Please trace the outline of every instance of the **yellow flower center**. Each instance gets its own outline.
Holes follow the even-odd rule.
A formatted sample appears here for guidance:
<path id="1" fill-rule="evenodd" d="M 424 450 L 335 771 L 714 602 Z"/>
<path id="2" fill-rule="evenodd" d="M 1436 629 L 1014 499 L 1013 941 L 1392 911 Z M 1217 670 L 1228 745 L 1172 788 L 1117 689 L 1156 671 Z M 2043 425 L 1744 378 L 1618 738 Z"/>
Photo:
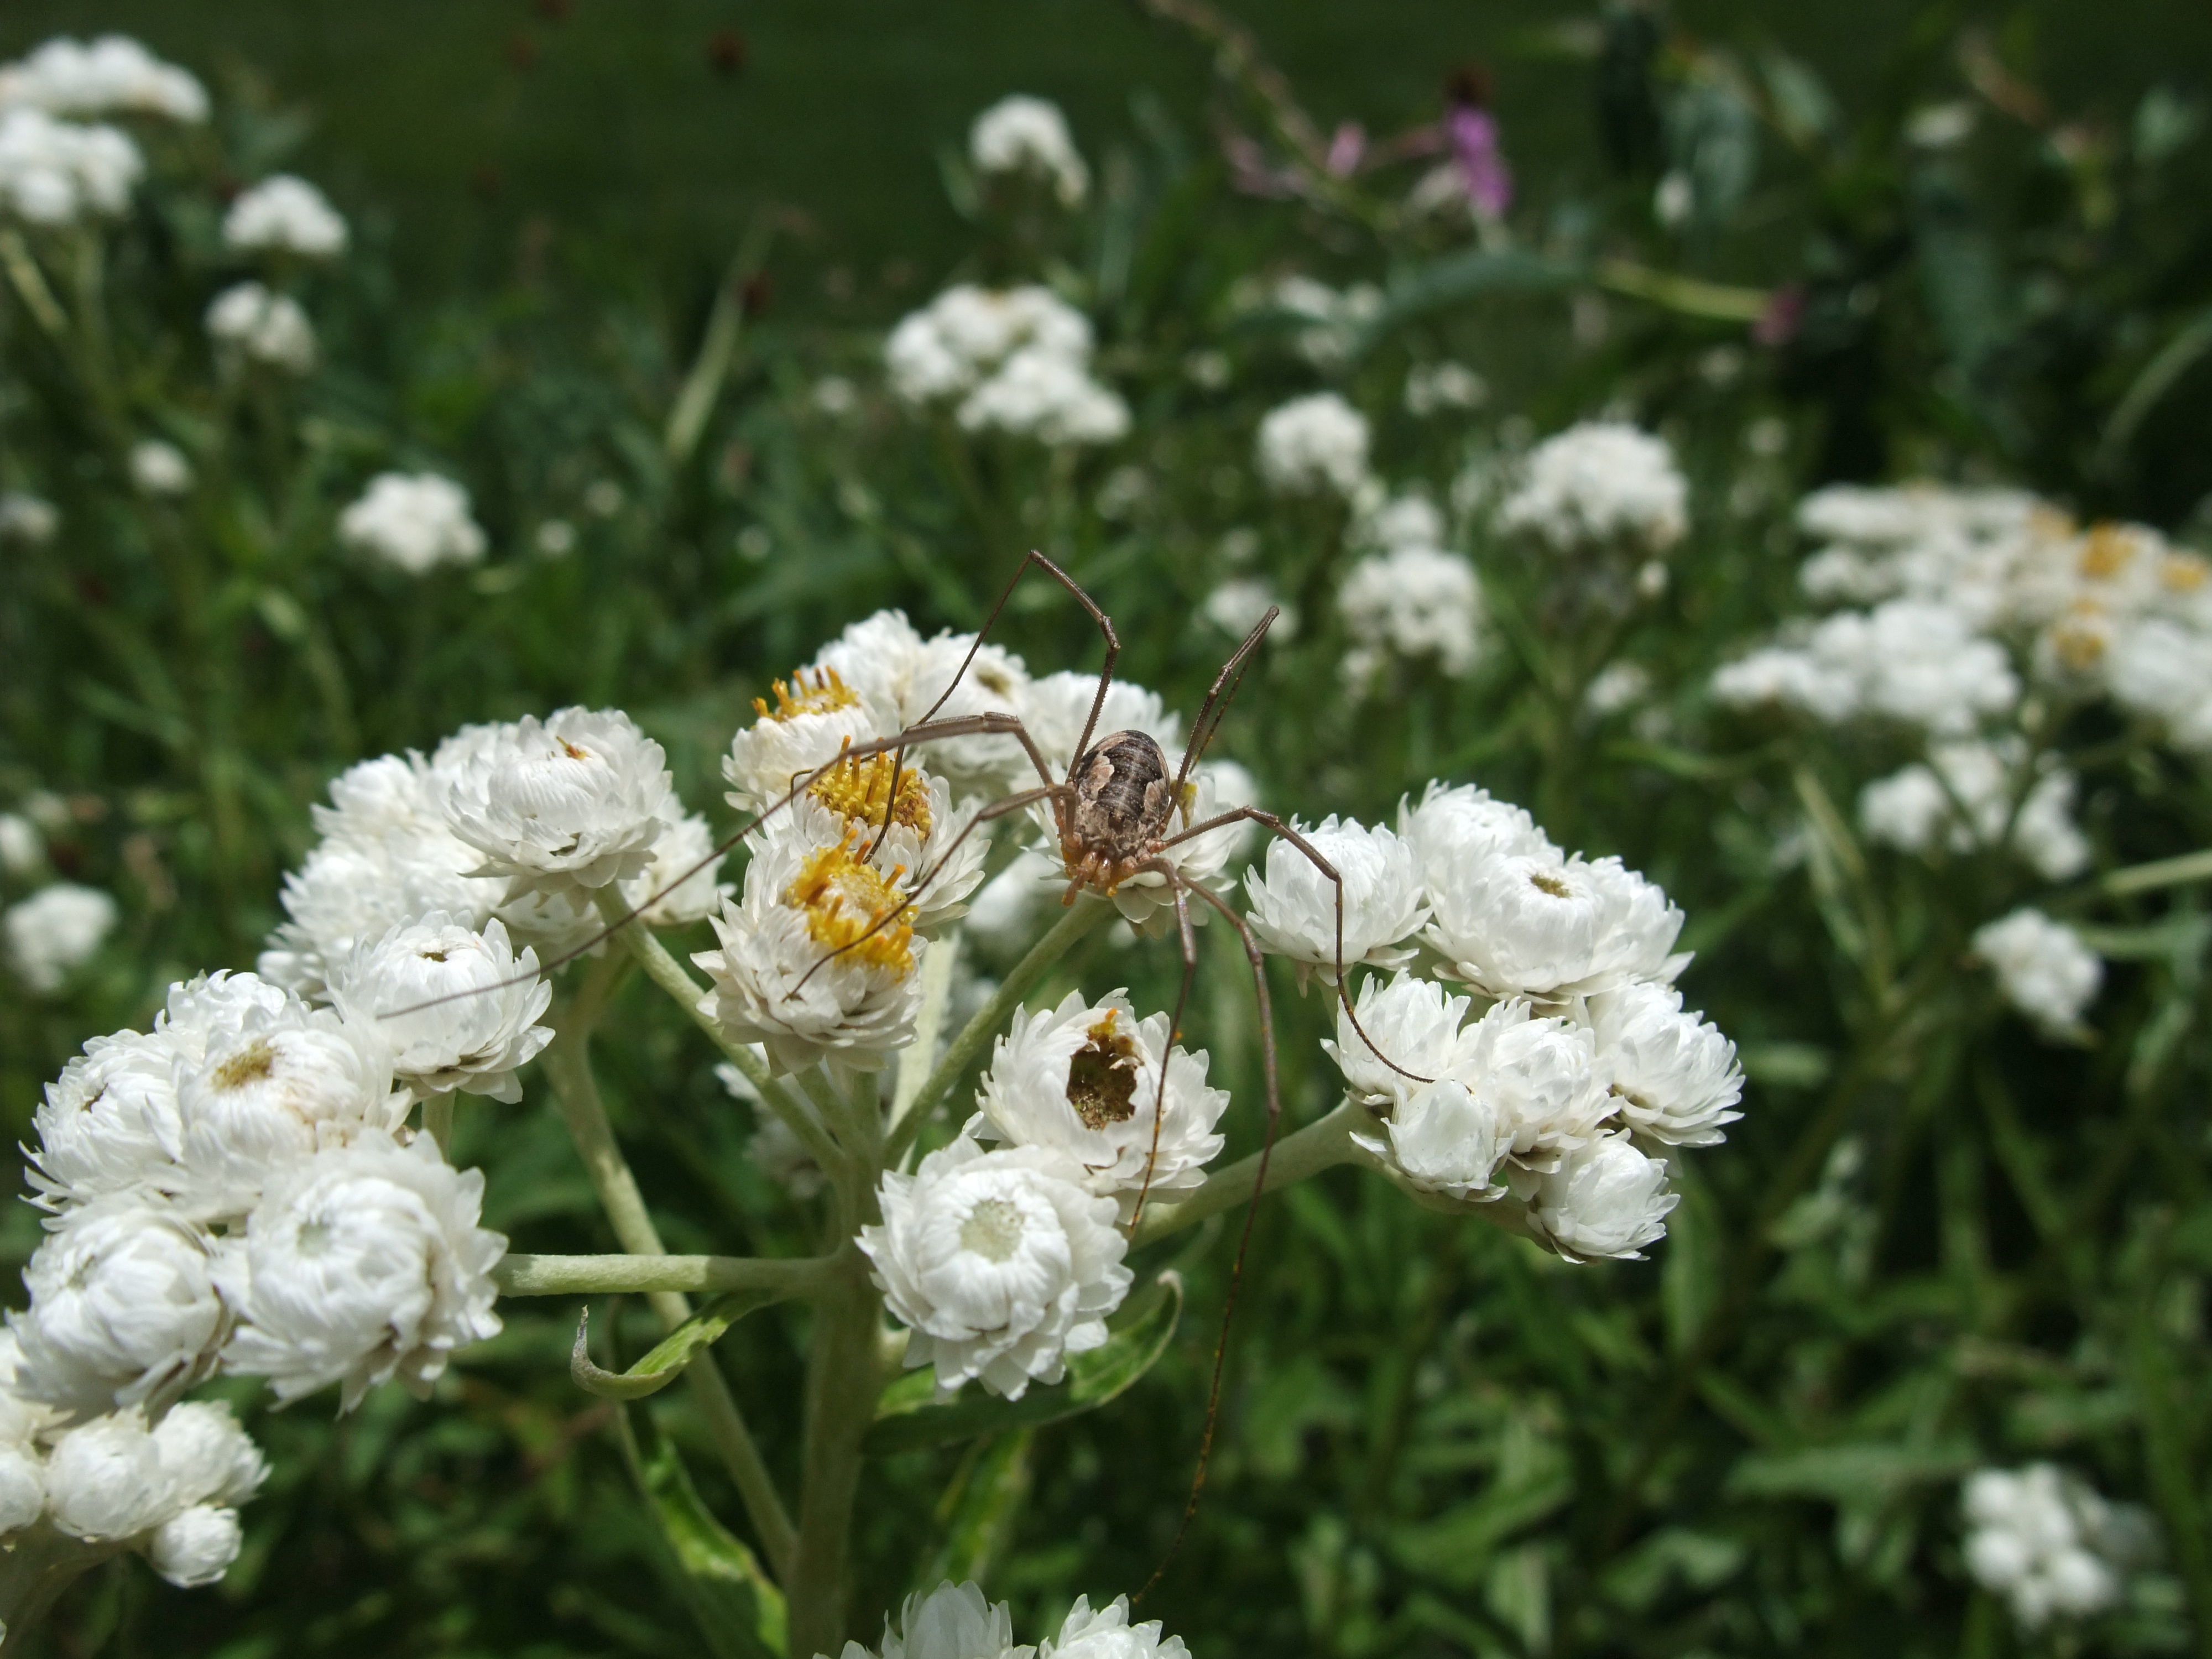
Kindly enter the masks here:
<path id="1" fill-rule="evenodd" d="M 912 829 L 918 836 L 927 837 L 932 827 L 927 782 L 912 761 L 897 762 L 885 752 L 861 761 L 842 759 L 809 787 L 808 793 L 848 820 L 878 829 L 884 824 L 888 810 L 890 820 Z M 896 799 L 891 799 L 893 771 L 897 773 Z"/>
<path id="2" fill-rule="evenodd" d="M 2053 624 L 2049 636 L 2052 649 L 2066 667 L 2076 672 L 2087 672 L 2102 659 L 2109 644 L 2109 627 L 2100 609 L 2091 606 L 2077 606 L 2070 614 Z"/>
<path id="3" fill-rule="evenodd" d="M 807 858 L 795 879 L 782 895 L 784 902 L 805 913 L 811 938 L 830 951 L 903 974 L 914 969 L 912 908 L 901 909 L 907 898 L 895 885 L 903 866 L 894 866 L 888 878 L 853 854 L 851 832 L 836 845 L 820 848 Z"/>
<path id="4" fill-rule="evenodd" d="M 803 669 L 795 672 L 790 684 L 779 679 L 771 683 L 775 706 L 772 711 L 765 700 L 755 698 L 752 705 L 760 718 L 782 722 L 808 714 L 821 714 L 860 705 L 859 696 L 845 685 L 835 670 L 827 668 L 812 672 Z"/>
<path id="5" fill-rule="evenodd" d="M 2094 580 L 2109 580 L 2120 574 L 2132 561 L 2136 551 L 2135 538 L 2124 526 L 2103 522 L 2093 527 L 2087 534 L 2079 563 L 2080 574 Z"/>
<path id="6" fill-rule="evenodd" d="M 2168 555 L 2161 568 L 2161 581 L 2172 592 L 2189 592 L 2203 587 L 2212 575 L 2212 565 L 2202 556 L 2191 553 L 2177 552 Z"/>

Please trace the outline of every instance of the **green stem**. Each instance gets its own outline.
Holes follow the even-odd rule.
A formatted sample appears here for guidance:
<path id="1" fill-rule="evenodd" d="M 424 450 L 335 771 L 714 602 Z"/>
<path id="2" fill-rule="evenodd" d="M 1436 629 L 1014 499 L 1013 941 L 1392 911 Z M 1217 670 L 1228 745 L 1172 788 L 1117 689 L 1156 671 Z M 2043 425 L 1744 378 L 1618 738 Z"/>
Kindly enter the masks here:
<path id="1" fill-rule="evenodd" d="M 632 1255 L 664 1256 L 667 1254 L 611 1127 L 589 1063 L 588 1045 L 592 1022 L 621 967 L 617 961 L 599 965 L 570 1010 L 565 1027 L 545 1052 L 546 1067 L 571 1134 L 618 1241 Z M 771 1563 L 781 1577 L 791 1562 L 794 1532 L 787 1512 L 720 1371 L 709 1355 L 686 1371 L 686 1378 Z M 690 1304 L 682 1293 L 671 1290 L 648 1292 L 650 1304 L 664 1325 L 672 1330 L 690 1316 Z"/>
<path id="2" fill-rule="evenodd" d="M 2204 849 L 2179 856 L 2112 871 L 2100 878 L 2094 884 L 2097 890 L 2106 895 L 2121 896 L 2212 879 L 2212 849 Z"/>
<path id="3" fill-rule="evenodd" d="M 1260 1156 L 1256 1153 L 1216 1171 L 1189 1196 L 1176 1201 L 1148 1203 L 1129 1243 L 1134 1250 L 1255 1197 L 1304 1180 L 1334 1165 L 1361 1161 L 1363 1154 L 1349 1139 L 1356 1129 L 1374 1127 L 1373 1115 L 1346 1100 L 1322 1118 L 1279 1139 L 1269 1156 L 1265 1187 L 1255 1191 Z"/>
<path id="4" fill-rule="evenodd" d="M 430 1096 L 422 1102 L 422 1127 L 432 1139 L 441 1152 L 450 1156 L 455 1111 L 455 1093 L 450 1091 Z"/>
<path id="5" fill-rule="evenodd" d="M 895 1164 L 912 1144 L 936 1109 L 979 1056 L 987 1042 L 1050 968 L 1085 936 L 1119 914 L 1108 902 L 1085 895 L 1029 951 L 1003 981 L 997 992 L 958 1034 L 917 1092 L 908 1111 L 892 1132 L 884 1148 L 885 1161 Z"/>
<path id="6" fill-rule="evenodd" d="M 799 1656 L 835 1653 L 844 1638 L 848 1602 L 849 1540 L 866 1431 L 872 1422 L 881 1381 L 878 1363 L 880 1301 L 867 1276 L 866 1258 L 848 1246 L 842 1281 L 819 1302 L 809 1360 L 803 1496 L 795 1552 L 786 1584 L 789 1617 L 789 1653 Z"/>
<path id="7" fill-rule="evenodd" d="M 33 1646 L 36 1631 L 59 1595 L 83 1573 L 125 1549 L 122 1543 L 91 1544 L 67 1536 L 41 1521 L 15 1538 L 0 1560 L 0 1656 L 11 1659 Z"/>
<path id="8" fill-rule="evenodd" d="M 782 1259 L 644 1253 L 580 1255 L 509 1254 L 492 1273 L 503 1296 L 570 1296 L 701 1293 L 715 1294 L 740 1290 L 765 1290 L 799 1298 L 820 1295 L 835 1266 L 834 1257 Z"/>

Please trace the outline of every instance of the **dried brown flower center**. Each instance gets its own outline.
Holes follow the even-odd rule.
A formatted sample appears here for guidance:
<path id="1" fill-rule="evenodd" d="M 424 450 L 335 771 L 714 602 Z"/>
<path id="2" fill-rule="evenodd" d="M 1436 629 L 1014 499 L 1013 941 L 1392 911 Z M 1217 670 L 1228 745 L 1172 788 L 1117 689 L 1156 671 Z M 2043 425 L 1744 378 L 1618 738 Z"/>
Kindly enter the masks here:
<path id="1" fill-rule="evenodd" d="M 1102 1020 L 1090 1029 L 1085 1044 L 1071 1059 L 1066 1097 L 1085 1127 L 1095 1131 L 1130 1119 L 1135 1113 L 1134 1098 L 1140 1057 L 1133 1040 L 1116 1030 L 1117 1011 L 1109 1009 Z"/>
<path id="2" fill-rule="evenodd" d="M 266 1037 L 256 1039 L 216 1066 L 212 1074 L 216 1086 L 227 1090 L 234 1090 L 269 1078 L 274 1073 L 276 1055 L 273 1047 Z"/>
<path id="3" fill-rule="evenodd" d="M 1547 872 L 1533 872 L 1529 878 L 1532 885 L 1551 896 L 1564 899 L 1572 896 L 1572 890 L 1565 880 Z"/>

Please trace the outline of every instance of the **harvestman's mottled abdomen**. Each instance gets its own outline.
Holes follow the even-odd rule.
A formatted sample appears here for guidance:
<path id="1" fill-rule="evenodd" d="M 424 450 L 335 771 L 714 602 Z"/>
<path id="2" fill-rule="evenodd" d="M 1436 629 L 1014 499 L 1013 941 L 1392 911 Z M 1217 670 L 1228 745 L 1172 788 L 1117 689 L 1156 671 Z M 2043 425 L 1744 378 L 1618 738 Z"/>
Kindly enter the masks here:
<path id="1" fill-rule="evenodd" d="M 1109 734 L 1079 760 L 1069 778 L 1075 797 L 1071 811 L 1073 839 L 1079 847 L 1104 862 L 1118 865 L 1132 863 L 1154 852 L 1170 817 L 1172 787 L 1165 759 L 1156 740 L 1140 731 L 1127 730 Z"/>

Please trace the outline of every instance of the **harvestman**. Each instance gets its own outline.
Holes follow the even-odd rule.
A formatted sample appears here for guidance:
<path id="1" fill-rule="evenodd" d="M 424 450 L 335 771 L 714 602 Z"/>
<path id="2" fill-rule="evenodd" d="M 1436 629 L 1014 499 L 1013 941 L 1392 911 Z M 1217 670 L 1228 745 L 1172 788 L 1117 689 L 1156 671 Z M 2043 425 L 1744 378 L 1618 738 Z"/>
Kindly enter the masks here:
<path id="1" fill-rule="evenodd" d="M 1267 1124 L 1228 1286 L 1212 1370 L 1198 1463 L 1186 1508 L 1167 1558 L 1171 1560 L 1199 1502 L 1217 1425 L 1228 1332 L 1281 1114 L 1272 1006 L 1261 945 L 1245 919 L 1210 889 L 1185 877 L 1166 854 L 1199 836 L 1243 823 L 1257 824 L 1284 839 L 1330 882 L 1334 892 L 1335 996 L 1355 1032 L 1385 1066 L 1416 1081 L 1430 1081 L 1390 1061 L 1360 1025 L 1349 995 L 1343 959 L 1344 892 L 1341 875 L 1307 838 L 1277 815 L 1245 805 L 1175 830 L 1177 815 L 1188 817 L 1190 776 L 1216 733 L 1248 666 L 1279 611 L 1272 605 L 1219 670 L 1196 716 L 1179 766 L 1170 779 L 1164 754 L 1153 737 L 1135 729 L 1110 733 L 1091 744 L 1121 648 L 1111 619 L 1055 562 L 1032 550 L 994 603 L 952 679 L 919 720 L 892 737 L 847 744 L 836 757 L 803 776 L 729 840 L 576 949 L 543 964 L 547 972 L 593 948 L 696 873 L 709 867 L 823 776 L 841 766 L 887 753 L 893 757 L 883 826 L 866 852 L 872 863 L 889 833 L 907 750 L 929 743 L 972 736 L 1006 736 L 1017 741 L 1041 781 L 976 811 L 933 864 L 918 873 L 902 899 L 857 936 L 816 962 L 799 984 L 911 909 L 967 836 L 984 823 L 1050 802 L 1067 883 L 1063 904 L 1086 891 L 1106 898 L 1138 876 L 1157 876 L 1172 896 L 1183 968 L 1155 1097 L 1152 1143 L 1129 1228 L 1140 1220 L 1158 1154 L 1170 1051 L 1178 1040 L 1199 958 L 1189 900 L 1193 895 L 1224 916 L 1242 942 L 1253 979 L 1261 1041 Z M 1032 568 L 1040 568 L 1073 596 L 1097 626 L 1107 646 L 1097 690 L 1066 777 L 1057 779 L 1019 715 L 994 712 L 940 720 L 934 718 L 959 686 L 1018 584 Z"/>

